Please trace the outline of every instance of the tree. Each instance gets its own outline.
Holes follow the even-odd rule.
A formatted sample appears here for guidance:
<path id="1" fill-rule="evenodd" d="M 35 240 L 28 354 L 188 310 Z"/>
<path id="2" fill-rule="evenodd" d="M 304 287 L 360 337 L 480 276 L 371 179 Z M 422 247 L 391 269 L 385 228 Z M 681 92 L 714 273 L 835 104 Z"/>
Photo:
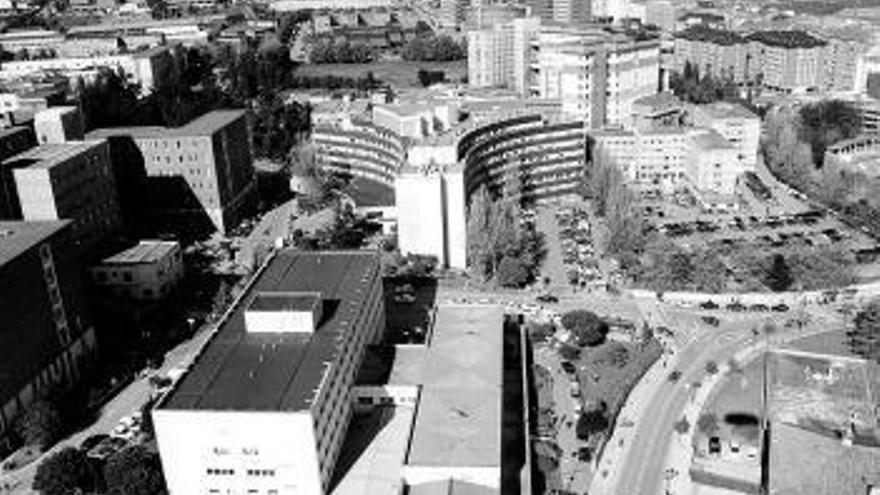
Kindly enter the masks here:
<path id="1" fill-rule="evenodd" d="M 36 401 L 27 407 L 19 418 L 16 424 L 16 432 L 27 445 L 34 446 L 44 449 L 52 444 L 61 434 L 64 426 L 61 414 L 55 404 L 48 400 L 42 399 Z"/>
<path id="2" fill-rule="evenodd" d="M 92 483 L 85 453 L 73 447 L 67 447 L 51 455 L 41 462 L 37 468 L 32 488 L 44 495 L 70 495 L 78 490 L 86 490 L 91 488 Z"/>
<path id="3" fill-rule="evenodd" d="M 530 338 L 536 342 L 544 342 L 550 338 L 555 332 L 555 328 L 552 322 L 540 323 L 530 321 L 527 325 L 528 334 Z"/>
<path id="4" fill-rule="evenodd" d="M 607 417 L 607 404 L 603 401 L 597 406 L 582 413 L 578 419 L 576 426 L 576 434 L 579 439 L 586 440 L 592 435 L 604 431 L 609 427 L 610 423 Z"/>
<path id="5" fill-rule="evenodd" d="M 674 423 L 673 428 L 676 432 L 682 435 L 686 434 L 690 429 L 690 424 L 685 416 Z"/>
<path id="6" fill-rule="evenodd" d="M 856 314 L 854 321 L 854 328 L 847 332 L 848 336 L 848 344 L 852 352 L 866 359 L 876 361 L 880 364 L 880 299 L 874 299 L 867 304 L 863 309 Z"/>
<path id="7" fill-rule="evenodd" d="M 604 341 L 609 330 L 607 323 L 592 312 L 587 310 L 574 310 L 566 313 L 562 316 L 561 322 L 563 326 L 573 334 L 579 346 L 596 346 Z"/>
<path id="8" fill-rule="evenodd" d="M 559 349 L 559 353 L 561 357 L 565 360 L 570 361 L 577 361 L 580 357 L 581 351 L 578 347 L 570 345 L 562 345 Z"/>
<path id="9" fill-rule="evenodd" d="M 715 435 L 720 430 L 718 418 L 715 413 L 710 412 L 708 413 L 704 413 L 698 418 L 697 427 L 700 432 L 708 436 Z"/>
<path id="10" fill-rule="evenodd" d="M 483 279 L 491 277 L 494 270 L 494 256 L 492 249 L 489 226 L 491 211 L 491 200 L 486 186 L 482 185 L 470 198 L 466 228 L 467 232 L 466 241 L 467 247 L 466 252 L 469 266 L 474 273 Z"/>
<path id="11" fill-rule="evenodd" d="M 420 84 L 424 87 L 428 87 L 434 84 L 441 83 L 446 80 L 445 71 L 439 70 L 435 70 L 419 69 L 417 72 L 417 77 Z"/>
<path id="12" fill-rule="evenodd" d="M 528 282 L 528 272 L 523 264 L 519 259 L 509 256 L 505 256 L 499 264 L 497 280 L 499 285 L 504 287 L 519 288 L 523 287 Z"/>
<path id="13" fill-rule="evenodd" d="M 783 255 L 778 253 L 772 256 L 771 264 L 766 273 L 764 281 L 768 288 L 775 292 L 781 292 L 786 290 L 791 286 L 794 281 L 789 267 Z"/>
<path id="14" fill-rule="evenodd" d="M 821 168 L 825 151 L 830 146 L 842 140 L 855 137 L 861 131 L 862 123 L 859 111 L 847 101 L 832 99 L 802 106 L 799 112 L 802 124 L 799 128 L 801 140 L 810 145 L 815 166 Z"/>
<path id="15" fill-rule="evenodd" d="M 707 374 L 711 375 L 715 375 L 719 370 L 718 364 L 714 361 L 711 361 L 711 360 L 706 362 L 705 366 L 705 370 Z"/>
<path id="16" fill-rule="evenodd" d="M 150 452 L 143 445 L 133 445 L 118 452 L 109 459 L 105 467 L 105 477 L 110 495 L 158 495 L 164 492 L 165 483 L 158 457 Z"/>

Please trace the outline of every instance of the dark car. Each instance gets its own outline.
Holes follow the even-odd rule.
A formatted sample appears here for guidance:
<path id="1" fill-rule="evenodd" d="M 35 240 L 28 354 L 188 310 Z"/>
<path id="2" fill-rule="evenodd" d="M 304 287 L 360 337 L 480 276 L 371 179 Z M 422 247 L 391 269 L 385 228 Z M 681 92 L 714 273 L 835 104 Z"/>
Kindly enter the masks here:
<path id="1" fill-rule="evenodd" d="M 576 373 L 576 367 L 569 361 L 563 361 L 561 364 L 562 369 L 567 373 L 573 375 Z"/>
<path id="2" fill-rule="evenodd" d="M 789 310 L 789 306 L 783 303 L 782 303 L 772 306 L 771 310 L 778 312 L 785 312 Z"/>
<path id="3" fill-rule="evenodd" d="M 682 372 L 678 370 L 673 370 L 668 376 L 668 381 L 674 383 L 678 382 L 681 378 L 682 374 Z"/>
<path id="4" fill-rule="evenodd" d="M 708 450 L 710 454 L 721 454 L 721 443 L 720 438 L 716 436 L 712 436 L 709 440 L 708 445 Z"/>
<path id="5" fill-rule="evenodd" d="M 558 303 L 559 301 L 558 297 L 555 296 L 550 294 L 542 294 L 538 296 L 537 295 L 536 299 L 538 302 L 547 303 Z"/>
<path id="6" fill-rule="evenodd" d="M 760 312 L 765 312 L 769 311 L 769 310 L 768 306 L 758 303 L 760 304 L 754 304 L 749 307 L 750 312 L 751 311 Z"/>
<path id="7" fill-rule="evenodd" d="M 711 326 L 715 327 L 719 326 L 720 322 L 720 321 L 717 317 L 711 316 L 702 316 L 702 321 Z"/>
<path id="8" fill-rule="evenodd" d="M 746 310 L 746 306 L 738 302 L 733 302 L 735 303 L 728 304 L 726 307 L 727 310 L 735 312 L 742 312 Z"/>
<path id="9" fill-rule="evenodd" d="M 718 309 L 719 305 L 713 301 L 711 299 L 700 304 L 701 309 L 710 310 Z"/>

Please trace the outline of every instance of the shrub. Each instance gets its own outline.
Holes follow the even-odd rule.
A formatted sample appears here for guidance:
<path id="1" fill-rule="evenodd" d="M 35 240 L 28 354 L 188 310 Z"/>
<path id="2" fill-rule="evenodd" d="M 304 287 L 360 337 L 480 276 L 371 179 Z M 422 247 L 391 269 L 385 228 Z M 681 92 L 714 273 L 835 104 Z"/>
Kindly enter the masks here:
<path id="1" fill-rule="evenodd" d="M 716 374 L 719 370 L 718 366 L 716 362 L 711 360 L 705 363 L 705 370 L 707 374 L 712 375 Z"/>
<path id="2" fill-rule="evenodd" d="M 52 444 L 60 435 L 63 429 L 63 424 L 61 415 L 55 404 L 47 400 L 38 400 L 25 409 L 16 424 L 16 431 L 25 444 L 45 448 Z"/>
<path id="3" fill-rule="evenodd" d="M 682 435 L 686 434 L 690 429 L 690 424 L 686 418 L 682 417 L 673 425 L 673 429 L 678 433 Z"/>
<path id="4" fill-rule="evenodd" d="M 576 433 L 579 439 L 586 440 L 592 435 L 603 431 L 608 428 L 610 423 L 606 415 L 606 408 L 602 402 L 599 407 L 585 411 L 578 419 L 576 427 Z"/>
<path id="5" fill-rule="evenodd" d="M 714 413 L 704 413 L 698 418 L 697 425 L 698 430 L 704 434 L 710 436 L 716 434 L 720 429 L 717 415 Z"/>
<path id="6" fill-rule="evenodd" d="M 569 361 L 577 361 L 580 357 L 581 350 L 577 347 L 569 345 L 562 345 L 559 349 L 559 353 L 562 358 Z"/>
<path id="7" fill-rule="evenodd" d="M 593 312 L 585 310 L 575 310 L 565 313 L 562 317 L 561 322 L 564 327 L 573 333 L 579 346 L 595 346 L 601 344 L 605 339 L 608 332 L 608 324 L 600 318 Z"/>
<path id="8" fill-rule="evenodd" d="M 594 359 L 595 362 L 604 366 L 619 368 L 625 367 L 629 360 L 629 351 L 626 346 L 618 342 L 610 342 L 596 350 L 598 351 L 597 355 Z"/>

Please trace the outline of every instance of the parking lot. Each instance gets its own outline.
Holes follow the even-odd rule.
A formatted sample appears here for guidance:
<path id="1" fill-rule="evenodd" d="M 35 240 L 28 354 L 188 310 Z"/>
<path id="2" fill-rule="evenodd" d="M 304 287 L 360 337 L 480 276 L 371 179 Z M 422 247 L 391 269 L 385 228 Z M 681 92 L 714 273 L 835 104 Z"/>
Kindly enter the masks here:
<path id="1" fill-rule="evenodd" d="M 822 211 L 811 210 L 788 215 L 755 216 L 736 215 L 709 220 L 699 220 L 688 222 L 668 222 L 659 224 L 656 229 L 669 237 L 688 245 L 701 245 L 711 247 L 732 247 L 745 245 L 770 248 L 834 246 L 855 251 L 870 248 L 875 245 L 874 241 L 864 233 L 851 229 Z"/>

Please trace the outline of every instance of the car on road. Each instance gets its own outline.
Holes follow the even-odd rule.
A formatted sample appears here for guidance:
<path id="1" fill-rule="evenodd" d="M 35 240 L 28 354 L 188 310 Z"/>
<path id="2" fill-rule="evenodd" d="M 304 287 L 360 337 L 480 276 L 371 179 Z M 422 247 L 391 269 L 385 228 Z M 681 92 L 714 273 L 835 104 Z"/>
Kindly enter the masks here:
<path id="1" fill-rule="evenodd" d="M 673 370 L 668 376 L 668 381 L 674 383 L 678 382 L 681 378 L 683 373 L 679 370 Z"/>
<path id="2" fill-rule="evenodd" d="M 769 307 L 763 304 L 757 303 L 759 304 L 754 304 L 749 307 L 750 312 L 751 311 L 758 312 L 765 312 L 769 311 Z"/>
<path id="3" fill-rule="evenodd" d="M 701 317 L 701 318 L 703 322 L 711 326 L 715 327 L 719 326 L 720 322 L 720 321 L 717 317 L 706 315 L 705 315 Z"/>
<path id="4" fill-rule="evenodd" d="M 701 309 L 710 310 L 718 309 L 719 305 L 713 301 L 711 299 L 700 304 Z"/>
<path id="5" fill-rule="evenodd" d="M 563 370 L 564 371 L 569 374 L 572 375 L 576 374 L 576 367 L 569 361 L 562 361 L 561 366 Z"/>
<path id="6" fill-rule="evenodd" d="M 543 303 L 557 303 L 559 302 L 559 298 L 551 294 L 542 294 L 538 296 L 537 295 L 536 300 Z"/>
<path id="7" fill-rule="evenodd" d="M 772 310 L 778 312 L 786 312 L 789 310 L 789 306 L 783 303 L 778 304 L 771 307 Z"/>
<path id="8" fill-rule="evenodd" d="M 746 306 L 741 303 L 737 302 L 733 302 L 733 303 L 727 305 L 726 308 L 727 310 L 735 312 L 742 312 L 746 310 Z"/>

